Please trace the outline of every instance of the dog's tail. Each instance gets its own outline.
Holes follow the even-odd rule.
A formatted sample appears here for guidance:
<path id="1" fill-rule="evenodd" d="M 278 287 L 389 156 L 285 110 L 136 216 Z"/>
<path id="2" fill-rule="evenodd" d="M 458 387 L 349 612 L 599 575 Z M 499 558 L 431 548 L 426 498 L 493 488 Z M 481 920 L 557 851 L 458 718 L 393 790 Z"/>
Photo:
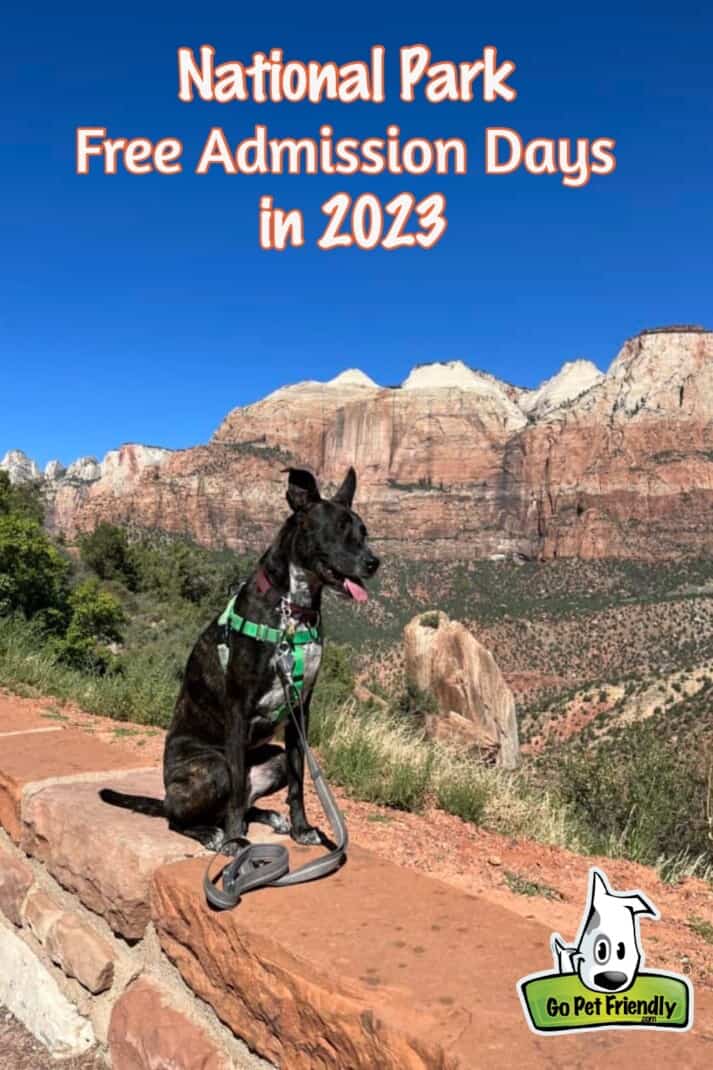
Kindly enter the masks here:
<path id="1" fill-rule="evenodd" d="M 166 817 L 163 800 L 140 795 L 131 795 L 109 789 L 101 789 L 99 793 L 101 799 L 106 803 L 152 817 Z"/>

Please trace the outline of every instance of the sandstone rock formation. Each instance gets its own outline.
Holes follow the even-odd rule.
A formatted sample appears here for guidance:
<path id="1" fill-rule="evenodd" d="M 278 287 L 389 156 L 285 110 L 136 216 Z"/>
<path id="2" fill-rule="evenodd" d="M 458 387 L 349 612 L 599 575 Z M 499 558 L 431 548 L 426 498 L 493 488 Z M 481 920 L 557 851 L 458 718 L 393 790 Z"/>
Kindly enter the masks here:
<path id="1" fill-rule="evenodd" d="M 282 468 L 288 463 L 311 467 L 329 490 L 353 463 L 360 477 L 357 505 L 384 552 L 413 557 L 485 557 L 503 555 L 661 558 L 686 553 L 708 553 L 713 546 L 713 334 L 695 327 L 646 331 L 626 343 L 605 376 L 586 360 L 573 361 L 536 390 L 520 389 L 456 361 L 416 367 L 400 387 L 381 387 L 354 368 L 326 383 L 304 382 L 279 389 L 263 400 L 230 412 L 208 445 L 176 452 L 132 444 L 109 453 L 101 463 L 83 457 L 65 470 L 49 465 L 44 480 L 49 526 L 70 536 L 106 520 L 187 535 L 203 544 L 253 550 L 271 537 L 276 518 L 285 512 Z M 11 451 L 0 464 L 17 480 L 41 477 L 36 465 L 19 451 Z"/>
<path id="2" fill-rule="evenodd" d="M 590 361 L 580 359 L 565 363 L 558 373 L 543 383 L 535 390 L 526 393 L 519 400 L 520 408 L 531 416 L 540 417 L 581 396 L 601 381 L 604 377 L 597 367 Z"/>
<path id="3" fill-rule="evenodd" d="M 13 449 L 6 452 L 0 463 L 0 469 L 8 472 L 11 482 L 16 483 L 21 483 L 39 479 L 41 474 L 36 463 L 21 450 Z"/>
<path id="4" fill-rule="evenodd" d="M 452 621 L 442 611 L 432 611 L 415 616 L 404 629 L 404 647 L 407 681 L 415 690 L 433 695 L 438 707 L 438 713 L 426 716 L 426 730 L 432 737 L 458 742 L 477 749 L 487 758 L 494 758 L 497 765 L 510 769 L 517 765 L 519 752 L 518 731 L 514 699 L 492 655 L 460 622 Z"/>
<path id="5" fill-rule="evenodd" d="M 51 481 L 59 479 L 65 474 L 66 470 L 65 467 L 59 460 L 55 459 L 47 463 L 44 470 L 44 475 L 45 479 Z"/>

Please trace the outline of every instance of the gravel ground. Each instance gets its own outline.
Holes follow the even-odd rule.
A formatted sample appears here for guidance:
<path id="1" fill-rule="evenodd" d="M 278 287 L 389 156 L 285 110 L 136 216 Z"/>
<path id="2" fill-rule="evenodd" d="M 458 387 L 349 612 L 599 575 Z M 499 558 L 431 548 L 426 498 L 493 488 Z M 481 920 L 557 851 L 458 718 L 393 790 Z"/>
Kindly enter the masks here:
<path id="1" fill-rule="evenodd" d="M 48 1052 L 5 1007 L 0 1006 L 0 1057 L 2 1070 L 58 1070 L 61 1066 L 61 1070 L 106 1070 L 106 1063 L 95 1053 L 90 1051 L 83 1056 L 60 1061 L 55 1060 Z"/>

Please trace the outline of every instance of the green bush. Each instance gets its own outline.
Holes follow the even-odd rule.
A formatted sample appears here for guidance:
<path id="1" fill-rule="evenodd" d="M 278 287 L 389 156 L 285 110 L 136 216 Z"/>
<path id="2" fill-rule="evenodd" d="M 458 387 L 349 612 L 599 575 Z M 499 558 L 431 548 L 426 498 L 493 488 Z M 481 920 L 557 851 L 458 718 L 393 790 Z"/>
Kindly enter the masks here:
<path id="1" fill-rule="evenodd" d="M 51 542 L 36 519 L 22 514 L 8 512 L 0 516 L 0 614 L 10 614 L 20 611 L 28 618 L 42 613 L 46 626 L 58 630 L 67 619 L 67 601 L 70 564 Z"/>
<path id="2" fill-rule="evenodd" d="M 319 743 L 327 776 L 345 788 L 353 797 L 409 811 L 418 811 L 423 807 L 429 790 L 433 763 L 433 751 L 431 747 L 414 741 L 403 729 L 383 717 L 353 710 L 349 713 L 342 712 L 330 723 L 331 735 L 323 732 Z"/>
<path id="3" fill-rule="evenodd" d="M 0 473 L 0 516 L 4 515 L 13 514 L 33 520 L 41 524 L 44 518 L 44 512 L 39 483 L 30 483 L 12 484 L 7 472 L 3 470 Z"/>
<path id="4" fill-rule="evenodd" d="M 397 698 L 393 707 L 395 715 L 409 719 L 418 727 L 422 727 L 426 716 L 438 713 L 438 705 L 435 696 L 430 692 L 417 688 L 411 681 L 407 681 L 405 688 Z"/>
<path id="5" fill-rule="evenodd" d="M 687 753 L 661 734 L 661 725 L 644 722 L 630 725 L 590 748 L 575 744 L 551 757 L 549 768 L 561 800 L 570 806 L 581 825 L 583 840 L 592 853 L 613 853 L 650 865 L 685 851 L 691 858 L 711 853 L 706 817 L 707 791 L 705 770 L 700 767 L 698 755 Z"/>
<path id="6" fill-rule="evenodd" d="M 46 642 L 46 635 L 36 622 L 29 622 L 20 617 L 0 617 L 0 686 L 7 686 L 17 692 L 55 697 L 63 701 L 72 700 L 89 712 L 97 713 L 122 721 L 168 726 L 179 684 L 168 670 L 164 659 L 145 652 L 139 652 L 122 662 L 114 673 L 88 672 L 62 662 L 55 646 Z"/>
<path id="7" fill-rule="evenodd" d="M 119 527 L 102 521 L 91 533 L 80 536 L 79 541 L 80 556 L 83 563 L 102 579 L 109 580 L 118 580 L 132 590 L 137 586 L 137 574 L 136 567 L 126 531 Z"/>
<path id="8" fill-rule="evenodd" d="M 111 666 L 118 667 L 111 653 L 106 648 L 106 644 L 120 642 L 122 638 L 121 628 L 125 621 L 124 613 L 119 601 L 107 591 L 101 589 L 97 580 L 90 579 L 74 588 L 69 597 L 69 605 L 71 613 L 70 623 L 64 636 L 55 641 L 55 647 L 59 660 L 80 669 L 105 673 Z"/>
<path id="9" fill-rule="evenodd" d="M 491 793 L 487 780 L 472 763 L 467 762 L 458 770 L 451 769 L 446 773 L 438 778 L 436 785 L 436 799 L 439 807 L 445 811 L 475 824 L 481 824 Z"/>

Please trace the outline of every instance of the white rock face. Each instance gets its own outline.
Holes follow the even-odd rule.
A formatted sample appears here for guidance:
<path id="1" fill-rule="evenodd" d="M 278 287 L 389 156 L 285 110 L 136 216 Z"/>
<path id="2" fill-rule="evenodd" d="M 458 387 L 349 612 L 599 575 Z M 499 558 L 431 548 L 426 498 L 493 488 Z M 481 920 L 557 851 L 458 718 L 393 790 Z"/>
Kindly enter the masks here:
<path id="1" fill-rule="evenodd" d="M 473 370 L 461 361 L 457 360 L 448 362 L 421 365 L 413 368 L 402 384 L 401 390 L 425 390 L 450 389 L 473 390 L 483 393 L 504 393 L 504 386 L 495 377 Z"/>
<path id="2" fill-rule="evenodd" d="M 36 463 L 21 450 L 9 450 L 0 462 L 0 468 L 8 472 L 10 480 L 13 484 L 34 481 L 42 476 Z"/>
<path id="3" fill-rule="evenodd" d="M 519 399 L 520 409 L 537 417 L 544 415 L 577 398 L 604 379 L 604 375 L 591 361 L 580 359 L 564 364 L 558 373 L 544 382 L 535 390 L 522 394 Z"/>
<path id="4" fill-rule="evenodd" d="M 519 392 L 490 374 L 471 369 L 461 361 L 422 365 L 413 369 L 401 386 L 401 391 L 432 393 L 457 390 L 469 393 L 468 405 L 472 405 L 475 395 L 479 395 L 483 402 L 483 415 L 497 420 L 508 430 L 513 431 L 525 425 L 526 420 L 515 399 Z"/>
<path id="5" fill-rule="evenodd" d="M 328 381 L 306 380 L 279 388 L 254 404 L 260 406 L 266 402 L 285 401 L 295 398 L 311 398 L 328 395 L 333 397 L 336 402 L 341 397 L 352 397 L 375 392 L 381 389 L 369 376 L 357 369 L 348 369 Z"/>
<path id="6" fill-rule="evenodd" d="M 626 342 L 601 381 L 574 402 L 577 412 L 590 414 L 599 419 L 612 419 L 618 423 L 664 415 L 670 420 L 692 420 L 708 421 L 713 419 L 713 332 L 681 329 L 644 332 Z"/>
<path id="7" fill-rule="evenodd" d="M 89 456 L 77 458 L 66 470 L 65 478 L 78 480 L 84 482 L 92 482 L 98 480 L 101 476 L 101 468 L 95 457 Z"/>
<path id="8" fill-rule="evenodd" d="M 126 444 L 117 449 L 109 451 L 105 456 L 100 466 L 102 480 L 110 484 L 114 489 L 119 490 L 128 483 L 136 478 L 147 468 L 160 465 L 171 455 L 173 451 L 159 447 L 146 446 L 139 444 Z"/>
<path id="9" fill-rule="evenodd" d="M 44 471 L 44 478 L 50 481 L 60 479 L 65 474 L 66 468 L 59 460 L 51 460 L 46 464 Z"/>
<path id="10" fill-rule="evenodd" d="M 90 1021 L 81 1016 L 60 990 L 52 976 L 24 942 L 11 930 L 2 926 L 0 930 L 0 1000 L 55 1057 L 65 1057 L 83 1054 L 96 1042 Z"/>
<path id="11" fill-rule="evenodd" d="M 349 369 L 342 372 L 332 379 L 328 381 L 325 385 L 332 387 L 351 386 L 360 386 L 372 389 L 378 389 L 378 385 L 367 375 L 359 369 Z"/>

